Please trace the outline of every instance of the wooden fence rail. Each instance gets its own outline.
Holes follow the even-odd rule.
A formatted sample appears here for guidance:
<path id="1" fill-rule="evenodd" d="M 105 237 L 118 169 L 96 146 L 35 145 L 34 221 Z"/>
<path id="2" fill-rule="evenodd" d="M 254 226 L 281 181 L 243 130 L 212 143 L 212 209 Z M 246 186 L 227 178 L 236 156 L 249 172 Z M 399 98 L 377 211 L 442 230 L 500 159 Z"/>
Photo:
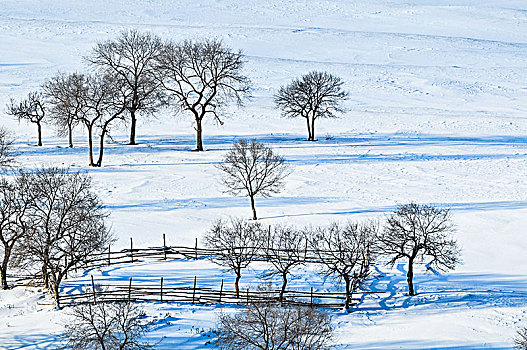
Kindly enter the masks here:
<path id="1" fill-rule="evenodd" d="M 175 288 L 163 284 L 163 277 L 161 279 L 159 287 L 133 286 L 131 278 L 129 286 L 117 286 L 112 290 L 108 287 L 93 294 L 94 284 L 92 276 L 92 292 L 77 294 L 63 294 L 59 296 L 61 305 L 69 305 L 77 303 L 93 302 L 95 298 L 105 301 L 121 301 L 125 300 L 144 301 L 177 302 L 187 302 L 203 304 L 244 304 L 260 302 L 278 301 L 280 291 L 240 291 L 239 296 L 233 291 L 227 291 L 223 289 L 223 279 L 219 290 L 196 287 L 196 276 L 193 287 Z M 236 247 L 229 250 L 199 248 L 197 238 L 194 247 L 178 246 L 166 246 L 166 238 L 163 233 L 163 247 L 134 248 L 132 238 L 130 238 L 130 248 L 112 252 L 110 245 L 106 252 L 96 254 L 85 264 L 77 268 L 89 269 L 111 265 L 142 262 L 148 259 L 166 260 L 183 259 L 219 258 L 231 254 L 237 254 L 237 250 L 256 247 Z M 320 306 L 325 307 L 343 307 L 345 299 L 345 293 L 323 292 L 314 292 L 312 287 L 310 292 L 287 290 L 281 303 L 287 304 Z M 309 264 L 320 263 L 321 258 L 327 261 L 332 258 L 334 251 L 317 251 L 310 249 L 305 245 L 303 257 L 304 262 Z M 35 275 L 10 275 L 10 282 L 15 285 L 39 285 L 42 276 Z M 255 261 L 269 262 L 268 256 L 263 248 L 253 257 Z M 288 250 L 274 250 L 274 254 L 284 252 L 283 261 L 287 260 Z M 354 303 L 361 299 L 353 298 Z"/>
<path id="2" fill-rule="evenodd" d="M 131 278 L 129 286 L 97 286 L 97 290 L 94 294 L 92 285 L 86 285 L 81 288 L 84 292 L 77 294 L 61 294 L 59 297 L 61 306 L 73 305 L 81 303 L 98 302 L 135 301 L 172 302 L 200 304 L 238 304 L 238 305 L 269 302 L 279 302 L 280 290 L 251 290 L 247 289 L 239 292 L 238 297 L 235 291 L 224 290 L 222 281 L 220 289 L 198 287 L 194 277 L 194 285 L 187 287 L 172 287 L 164 285 L 162 278 L 159 286 L 133 286 Z M 286 290 L 281 303 L 285 305 L 299 305 L 334 308 L 342 308 L 345 301 L 345 294 L 337 292 L 316 292 L 312 289 L 308 291 Z M 361 298 L 352 298 L 352 305 L 355 305 Z"/>
<path id="3" fill-rule="evenodd" d="M 199 248 L 197 239 L 194 247 L 182 246 L 166 246 L 166 238 L 163 234 L 163 246 L 158 247 L 138 248 L 134 248 L 132 238 L 130 238 L 130 248 L 117 251 L 113 251 L 108 246 L 108 251 L 94 254 L 92 259 L 89 260 L 86 267 L 97 267 L 101 266 L 128 263 L 142 262 L 144 258 L 148 258 L 162 260 L 166 260 L 180 258 L 196 259 L 205 258 L 223 258 L 232 254 L 239 254 L 239 250 L 258 249 L 257 253 L 253 255 L 253 261 L 259 261 L 268 262 L 269 258 L 265 251 L 265 247 L 260 248 L 256 247 L 235 247 L 229 250 L 222 249 Z M 303 259 L 305 263 L 320 263 L 321 259 L 328 261 L 335 259 L 333 255 L 339 252 L 326 250 L 312 250 L 306 246 L 303 250 Z M 274 249 L 273 254 L 279 253 L 284 253 L 281 259 L 285 261 L 288 259 L 288 250 L 280 249 Z"/>
<path id="4" fill-rule="evenodd" d="M 163 233 L 163 246 L 158 247 L 138 248 L 134 248 L 132 238 L 130 238 L 130 248 L 124 249 L 117 251 L 112 251 L 110 245 L 107 251 L 95 254 L 84 264 L 75 268 L 82 268 L 87 269 L 119 264 L 136 263 L 143 262 L 147 259 L 165 260 L 180 259 L 200 259 L 205 258 L 216 259 L 227 256 L 230 254 L 236 254 L 241 249 L 256 248 L 254 247 L 236 247 L 230 250 L 199 248 L 197 239 L 194 247 L 180 246 L 166 246 L 166 238 Z M 321 262 L 321 258 L 327 262 L 332 260 L 334 251 L 323 250 L 319 251 L 310 249 L 306 246 L 304 250 L 303 261 L 308 264 L 316 264 Z M 263 247 L 253 258 L 254 261 L 269 262 L 269 258 Z M 37 280 L 36 276 L 28 275 L 19 275 L 14 280 L 20 281 Z M 274 249 L 274 254 L 282 252 L 285 254 L 280 258 L 285 262 L 288 258 L 287 250 Z"/>

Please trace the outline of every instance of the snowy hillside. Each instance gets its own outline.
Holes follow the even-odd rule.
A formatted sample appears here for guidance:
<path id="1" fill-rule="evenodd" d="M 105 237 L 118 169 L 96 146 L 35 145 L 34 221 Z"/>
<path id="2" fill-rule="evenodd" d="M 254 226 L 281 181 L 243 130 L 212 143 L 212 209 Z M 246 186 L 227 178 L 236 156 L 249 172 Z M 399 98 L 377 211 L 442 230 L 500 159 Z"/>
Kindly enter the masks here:
<path id="1" fill-rule="evenodd" d="M 138 247 L 160 246 L 164 232 L 169 244 L 191 246 L 216 219 L 234 216 L 250 217 L 249 199 L 225 194 L 216 165 L 235 140 L 250 137 L 271 144 L 292 166 L 283 192 L 271 198 L 256 200 L 262 223 L 319 224 L 369 217 L 382 218 L 400 204 L 413 201 L 451 208 L 464 263 L 454 271 L 436 276 L 420 268 L 416 274 L 417 297 L 407 297 L 405 264 L 377 267 L 385 274 L 369 287 L 383 294 L 365 296 L 352 314 L 332 310 L 340 349 L 510 349 L 517 327 L 527 324 L 527 191 L 527 3 L 517 0 L 368 1 L 274 0 L 263 1 L 205 0 L 70 1 L 0 0 L 0 92 L 1 124 L 16 133 L 21 165 L 30 168 L 46 165 L 68 166 L 90 172 L 109 211 L 117 248 L 127 248 L 131 236 Z M 127 146 L 127 127 L 117 130 L 107 148 L 103 168 L 88 168 L 86 134 L 78 127 L 73 150 L 67 147 L 67 140 L 56 136 L 52 126 L 44 126 L 44 147 L 37 147 L 35 125 L 20 124 L 3 113 L 9 98 L 20 98 L 58 72 L 85 71 L 83 59 L 97 41 L 116 37 L 120 30 L 133 28 L 152 32 L 165 39 L 218 37 L 231 47 L 243 50 L 248 60 L 246 72 L 254 84 L 253 99 L 243 108 L 230 108 L 223 127 L 210 120 L 204 124 L 204 152 L 190 152 L 195 145 L 192 118 L 165 110 L 154 118 L 139 117 L 138 146 Z M 318 142 L 307 143 L 304 120 L 281 118 L 273 103 L 273 94 L 291 79 L 312 70 L 325 70 L 342 77 L 351 95 L 342 118 L 317 121 Z M 0 349 L 55 349 L 54 341 L 66 320 L 65 311 L 55 311 L 36 289 L 0 291 Z M 149 336 L 154 342 L 165 336 L 159 349 L 205 349 L 220 307 L 148 304 L 147 313 L 164 319 Z M 92 272 L 97 279 L 149 276 L 153 282 L 164 276 L 178 283 L 197 274 L 204 282 L 221 273 L 230 281 L 233 277 L 213 264 L 199 261 L 183 266 L 177 262 L 129 266 Z M 301 286 L 312 274 L 298 272 L 292 283 Z M 256 283 L 256 268 L 243 283 Z M 87 282 L 89 274 L 76 280 Z"/>

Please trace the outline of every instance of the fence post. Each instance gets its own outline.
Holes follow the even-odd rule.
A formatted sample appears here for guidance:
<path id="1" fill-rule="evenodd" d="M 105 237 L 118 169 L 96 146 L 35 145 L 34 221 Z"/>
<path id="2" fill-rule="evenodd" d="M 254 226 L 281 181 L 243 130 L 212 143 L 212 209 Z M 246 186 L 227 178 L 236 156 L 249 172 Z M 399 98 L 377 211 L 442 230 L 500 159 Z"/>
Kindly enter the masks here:
<path id="1" fill-rule="evenodd" d="M 163 277 L 161 277 L 160 290 L 160 301 L 163 302 Z"/>
<path id="2" fill-rule="evenodd" d="M 268 228 L 267 244 L 267 248 L 266 255 L 268 251 L 269 251 L 270 245 L 270 243 L 271 229 L 271 225 L 269 225 Z"/>
<path id="3" fill-rule="evenodd" d="M 164 232 L 163 235 L 163 246 L 164 256 L 164 260 L 168 259 L 167 258 L 166 247 L 166 236 Z"/>
<path id="4" fill-rule="evenodd" d="M 130 303 L 131 297 L 131 293 L 132 281 L 132 277 L 130 277 L 129 281 L 128 296 L 128 300 Z"/>
<path id="5" fill-rule="evenodd" d="M 247 289 L 246 300 L 247 304 L 249 304 L 249 286 Z"/>
<path id="6" fill-rule="evenodd" d="M 108 249 L 109 247 L 108 252 L 108 265 L 111 265 L 111 246 L 109 243 Z"/>
<path id="7" fill-rule="evenodd" d="M 131 256 L 131 260 L 132 264 L 134 262 L 133 251 L 133 239 L 134 238 L 130 237 L 130 248 Z"/>
<path id="8" fill-rule="evenodd" d="M 221 304 L 222 293 L 223 289 L 224 281 L 223 278 L 221 282 L 220 292 L 219 299 L 219 303 Z"/>
<path id="9" fill-rule="evenodd" d="M 96 304 L 96 292 L 95 288 L 94 279 L 93 275 L 91 275 L 92 290 L 93 296 L 93 303 Z"/>
<path id="10" fill-rule="evenodd" d="M 196 286 L 197 278 L 195 275 L 193 289 L 192 299 L 192 303 L 193 305 L 195 300 Z"/>
<path id="11" fill-rule="evenodd" d="M 198 251 L 197 253 L 198 245 L 198 240 L 196 237 L 195 242 L 195 260 L 199 259 L 198 258 Z"/>
<path id="12" fill-rule="evenodd" d="M 311 287 L 310 302 L 310 306 L 313 307 L 313 287 Z"/>

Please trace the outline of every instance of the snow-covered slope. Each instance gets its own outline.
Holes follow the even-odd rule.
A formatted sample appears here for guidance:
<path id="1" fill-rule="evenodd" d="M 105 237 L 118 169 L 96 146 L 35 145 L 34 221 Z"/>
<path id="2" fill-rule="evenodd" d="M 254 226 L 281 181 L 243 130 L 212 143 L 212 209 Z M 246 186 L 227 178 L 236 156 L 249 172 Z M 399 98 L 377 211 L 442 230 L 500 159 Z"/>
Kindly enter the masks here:
<path id="1" fill-rule="evenodd" d="M 454 272 L 438 276 L 420 272 L 417 278 L 418 297 L 405 297 L 404 264 L 393 270 L 378 266 L 386 275 L 371 287 L 386 292 L 379 297 L 366 297 L 356 312 L 349 315 L 334 312 L 341 349 L 448 348 L 510 348 L 515 329 L 525 321 L 527 246 L 526 232 L 527 222 L 527 6 L 524 1 L 277 1 L 191 0 L 187 1 L 71 1 L 0 0 L 0 107 L 12 97 L 20 97 L 58 71 L 84 71 L 83 58 L 96 41 L 116 36 L 121 29 L 134 28 L 153 32 L 165 38 L 219 37 L 232 47 L 243 49 L 248 58 L 247 72 L 254 84 L 254 99 L 243 109 L 230 109 L 224 127 L 208 122 L 204 130 L 206 153 L 189 152 L 195 144 L 191 119 L 165 111 L 153 120 L 140 119 L 139 146 L 126 146 L 126 127 L 117 132 L 106 153 L 104 168 L 88 170 L 84 131 L 78 129 L 75 149 L 68 149 L 65 140 L 55 137 L 51 126 L 45 130 L 44 148 L 35 147 L 35 129 L 2 116 L 2 124 L 16 132 L 23 166 L 62 165 L 85 169 L 93 174 L 98 190 L 108 207 L 119 247 L 125 247 L 131 235 L 137 246 L 160 245 L 162 232 L 167 234 L 169 244 L 191 244 L 219 217 L 250 215 L 247 199 L 224 195 L 215 165 L 236 138 L 247 137 L 270 143 L 286 157 L 293 170 L 282 193 L 273 198 L 256 200 L 262 223 L 319 224 L 373 216 L 382 217 L 397 205 L 411 200 L 451 207 L 465 263 Z M 351 94 L 347 112 L 341 119 L 320 121 L 317 125 L 319 142 L 307 144 L 302 120 L 282 120 L 271 102 L 274 91 L 294 77 L 313 69 L 330 71 L 343 77 Z M 0 293 L 0 348 L 53 349 L 54 335 L 59 333 L 65 315 L 39 303 L 39 292 L 18 289 Z M 152 338 L 167 336 L 160 348 L 201 349 L 208 339 L 194 329 L 214 327 L 215 307 L 148 305 L 151 313 L 162 317 L 169 311 L 174 318 L 151 334 Z M 105 273 L 122 277 L 145 274 L 144 268 L 126 267 Z M 175 274 L 168 265 L 152 272 L 153 276 Z M 210 275 L 222 273 L 209 265 Z"/>

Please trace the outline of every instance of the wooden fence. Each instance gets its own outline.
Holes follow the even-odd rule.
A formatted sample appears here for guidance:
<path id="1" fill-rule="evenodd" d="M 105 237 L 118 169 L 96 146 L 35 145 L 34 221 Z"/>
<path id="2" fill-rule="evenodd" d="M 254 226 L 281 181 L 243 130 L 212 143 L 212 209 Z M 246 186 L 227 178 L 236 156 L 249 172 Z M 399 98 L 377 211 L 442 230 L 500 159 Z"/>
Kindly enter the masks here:
<path id="1" fill-rule="evenodd" d="M 235 291 L 227 291 L 223 289 L 223 279 L 219 289 L 201 288 L 197 286 L 195 277 L 193 286 L 176 288 L 163 285 L 163 278 L 161 278 L 159 287 L 133 286 L 131 278 L 129 286 L 104 287 L 94 295 L 92 291 L 78 294 L 63 294 L 59 296 L 61 305 L 69 305 L 77 303 L 91 302 L 95 300 L 108 301 L 119 301 L 130 300 L 137 301 L 188 302 L 196 304 L 209 304 L 213 303 L 228 304 L 245 304 L 259 302 L 278 301 L 280 291 L 270 291 L 250 290 L 240 291 L 237 298 Z M 159 260 L 217 258 L 225 257 L 231 254 L 236 254 L 237 250 L 255 247 L 235 247 L 230 250 L 212 249 L 198 247 L 198 240 L 196 239 L 194 247 L 178 246 L 167 246 L 165 234 L 163 234 L 163 247 L 134 248 L 133 239 L 130 237 L 130 248 L 114 252 L 109 245 L 107 252 L 95 254 L 82 268 L 87 269 L 119 264 L 143 262 L 147 259 Z M 312 287 L 310 291 L 297 291 L 289 290 L 285 292 L 282 303 L 308 305 L 327 307 L 343 307 L 345 299 L 345 293 L 314 292 Z M 303 250 L 302 260 L 308 264 L 320 263 L 321 256 L 327 261 L 331 259 L 333 251 L 315 251 L 308 248 L 307 243 Z M 10 282 L 14 285 L 39 285 L 40 276 L 22 275 L 10 275 Z M 265 252 L 265 248 L 261 248 L 254 256 L 253 260 L 257 261 L 268 262 L 269 258 Z M 274 250 L 277 254 L 284 253 L 283 259 L 286 260 L 288 251 L 284 250 Z M 81 290 L 94 289 L 93 276 L 92 279 L 92 286 L 85 286 Z M 353 298 L 354 303 L 361 299 Z"/>
<path id="2" fill-rule="evenodd" d="M 194 247 L 180 246 L 167 246 L 165 236 L 163 233 L 163 246 L 144 248 L 134 248 L 133 239 L 130 237 L 130 248 L 117 251 L 113 251 L 109 245 L 107 252 L 95 254 L 87 263 L 86 267 L 99 267 L 116 264 L 142 262 L 144 258 L 149 258 L 161 260 L 165 260 L 181 258 L 195 259 L 206 258 L 216 258 L 225 257 L 231 254 L 236 254 L 241 250 L 254 249 L 258 252 L 252 256 L 254 261 L 259 261 L 268 262 L 269 258 L 265 251 L 265 247 L 261 248 L 253 247 L 235 247 L 229 250 L 225 249 L 214 249 L 198 247 L 198 241 L 196 238 Z M 307 243 L 302 249 L 302 260 L 307 264 L 320 263 L 321 257 L 326 261 L 333 259 L 333 253 L 339 253 L 334 251 L 308 249 Z M 274 254 L 284 253 L 281 259 L 285 261 L 287 259 L 289 251 L 281 249 L 273 249 Z"/>
<path id="3" fill-rule="evenodd" d="M 99 302 L 134 301 L 173 302 L 199 304 L 247 304 L 269 302 L 279 302 L 280 290 L 240 290 L 237 296 L 235 291 L 224 290 L 223 279 L 219 289 L 205 288 L 199 287 L 195 276 L 193 286 L 175 288 L 164 284 L 161 277 L 159 286 L 134 286 L 131 277 L 128 286 L 104 286 L 96 285 L 92 275 L 92 284 L 83 286 L 83 293 L 73 294 L 63 294 L 58 297 L 62 306 L 82 303 Z M 343 307 L 345 300 L 345 293 L 333 292 L 314 292 L 312 286 L 310 291 L 301 291 L 289 290 L 285 291 L 281 303 L 285 305 L 301 305 L 334 308 Z M 352 298 L 352 305 L 355 305 L 359 298 Z"/>

